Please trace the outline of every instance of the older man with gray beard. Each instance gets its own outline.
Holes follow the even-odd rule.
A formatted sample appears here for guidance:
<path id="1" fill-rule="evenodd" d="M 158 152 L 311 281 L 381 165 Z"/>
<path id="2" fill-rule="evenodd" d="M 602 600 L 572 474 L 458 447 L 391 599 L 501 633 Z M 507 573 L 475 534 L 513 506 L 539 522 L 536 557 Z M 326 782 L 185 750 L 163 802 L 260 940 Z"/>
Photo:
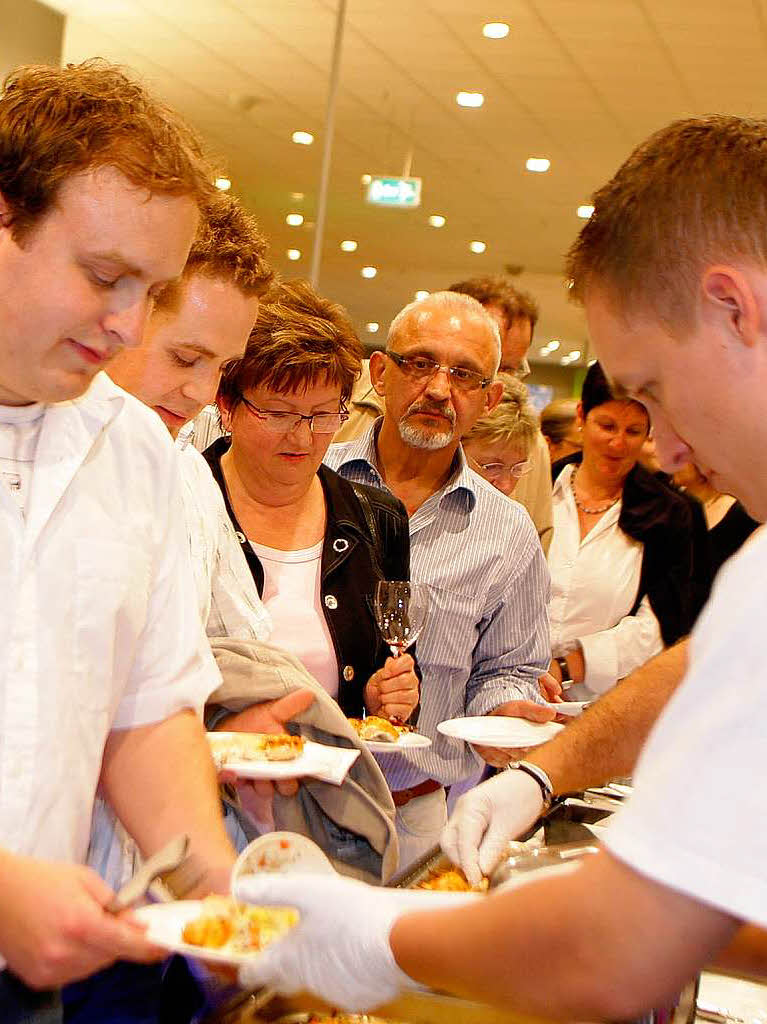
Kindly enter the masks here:
<path id="1" fill-rule="evenodd" d="M 373 353 L 370 361 L 371 381 L 384 402 L 385 414 L 358 440 L 331 446 L 325 462 L 347 479 L 388 489 L 404 503 L 410 516 L 412 579 L 429 586 L 429 618 L 418 644 L 418 661 L 423 673 L 419 729 L 434 742 L 429 749 L 378 758 L 394 794 L 402 867 L 436 844 L 446 817 L 446 790 L 479 774 L 484 760 L 497 765 L 508 759 L 509 751 L 473 747 L 437 733 L 439 721 L 470 715 L 505 715 L 547 722 L 554 714 L 541 703 L 537 680 L 547 667 L 549 650 L 547 606 L 550 580 L 538 537 L 528 514 L 469 468 L 459 439 L 501 400 L 502 386 L 495 378 L 500 358 L 500 335 L 496 323 L 476 300 L 461 294 L 441 292 L 405 307 L 391 324 L 386 351 Z"/>

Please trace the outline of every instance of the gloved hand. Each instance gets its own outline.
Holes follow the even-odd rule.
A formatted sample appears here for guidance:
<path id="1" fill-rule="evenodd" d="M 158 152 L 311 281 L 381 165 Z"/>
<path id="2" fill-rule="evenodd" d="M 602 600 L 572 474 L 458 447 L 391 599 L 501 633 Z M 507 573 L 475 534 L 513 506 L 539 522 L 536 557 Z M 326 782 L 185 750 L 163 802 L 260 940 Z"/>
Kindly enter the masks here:
<path id="1" fill-rule="evenodd" d="M 532 824 L 544 809 L 541 788 L 531 776 L 522 771 L 512 769 L 501 773 L 469 791 L 460 797 L 441 837 L 441 846 L 446 855 L 463 869 L 470 884 L 478 885 L 483 875 L 489 875 L 503 854 L 509 841 L 515 838 Z"/>
<path id="2" fill-rule="evenodd" d="M 267 985 L 286 995 L 307 991 L 348 1012 L 364 1012 L 390 1001 L 404 988 L 419 986 L 396 965 L 389 943 L 389 936 L 397 917 L 410 911 L 451 907 L 478 897 L 473 894 L 378 888 L 343 876 L 295 873 L 283 874 L 264 873 L 243 878 L 235 886 L 234 897 L 239 900 L 265 906 L 292 906 L 299 910 L 301 918 L 295 930 L 271 946 L 251 965 L 242 966 L 239 975 L 240 985 L 253 987 Z"/>

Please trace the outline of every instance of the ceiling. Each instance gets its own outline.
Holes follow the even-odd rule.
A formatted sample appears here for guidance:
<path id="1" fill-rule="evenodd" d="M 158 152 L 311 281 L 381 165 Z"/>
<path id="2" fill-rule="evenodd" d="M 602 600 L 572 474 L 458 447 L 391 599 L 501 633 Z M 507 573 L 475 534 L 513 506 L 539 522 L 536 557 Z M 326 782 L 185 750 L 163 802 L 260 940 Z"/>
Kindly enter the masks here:
<path id="1" fill-rule="evenodd" d="M 767 105 L 767 0 L 391 0 L 348 0 L 320 290 L 347 306 L 367 342 L 383 341 L 389 320 L 419 289 L 434 290 L 469 276 L 522 267 L 517 283 L 538 297 L 543 312 L 532 358 L 548 339 L 562 339 L 550 361 L 575 348 L 586 356 L 588 344 L 582 313 L 567 302 L 561 259 L 581 224 L 575 211 L 648 133 L 677 117 L 717 112 L 764 116 Z M 273 262 L 284 275 L 309 277 L 336 4 L 326 0 L 49 0 L 49 5 L 68 15 L 64 48 L 67 62 L 98 55 L 130 65 L 201 131 L 220 158 L 236 192 L 256 214 L 271 242 Z M 423 178 L 422 206 L 415 210 L 382 209 L 365 203 L 362 174 L 401 174 L 411 153 L 413 174 Z M 454 97 L 461 89 L 483 92 L 486 101 L 481 109 L 459 108 Z M 506 21 L 512 30 L 504 40 L 486 40 L 480 30 L 489 21 Z M 552 166 L 545 175 L 527 172 L 524 161 L 531 156 L 548 157 Z M 313 132 L 315 144 L 301 147 L 290 140 L 295 129 Z M 291 229 L 284 221 L 289 212 L 302 212 L 307 223 Z M 430 213 L 447 217 L 443 229 L 428 226 Z M 342 239 L 358 240 L 356 253 L 341 253 Z M 484 255 L 469 253 L 471 239 L 486 242 Z M 374 280 L 359 276 L 364 264 L 378 267 Z M 289 247 L 303 251 L 299 262 L 286 260 Z M 377 337 L 364 331 L 373 320 L 382 326 Z"/>

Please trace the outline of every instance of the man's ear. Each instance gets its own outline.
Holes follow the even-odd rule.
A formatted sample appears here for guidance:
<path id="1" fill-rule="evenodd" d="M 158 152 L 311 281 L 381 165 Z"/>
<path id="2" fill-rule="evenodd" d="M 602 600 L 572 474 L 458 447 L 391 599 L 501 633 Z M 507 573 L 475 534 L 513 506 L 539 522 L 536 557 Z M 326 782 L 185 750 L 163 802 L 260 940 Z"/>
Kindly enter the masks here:
<path id="1" fill-rule="evenodd" d="M 13 213 L 10 205 L 1 190 L 0 193 L 0 230 L 10 227 L 13 219 Z"/>
<path id="2" fill-rule="evenodd" d="M 578 429 L 582 429 L 585 419 L 583 412 L 583 406 L 581 401 L 578 401 L 576 408 L 576 421 Z"/>
<path id="3" fill-rule="evenodd" d="M 503 396 L 503 382 L 499 380 L 494 380 L 488 387 L 485 392 L 485 402 L 483 416 L 488 414 L 496 408 Z"/>
<path id="4" fill-rule="evenodd" d="M 758 295 L 755 291 L 747 274 L 734 267 L 726 265 L 715 265 L 706 268 L 701 278 L 702 308 L 702 315 L 704 319 L 716 318 L 725 320 L 731 331 L 740 341 L 750 347 L 755 344 L 760 330 L 764 325 L 764 311 L 761 307 Z"/>
<path id="5" fill-rule="evenodd" d="M 383 352 L 376 350 L 371 353 L 369 364 L 370 376 L 373 387 L 377 394 L 382 397 L 385 395 L 385 369 L 387 360 Z"/>

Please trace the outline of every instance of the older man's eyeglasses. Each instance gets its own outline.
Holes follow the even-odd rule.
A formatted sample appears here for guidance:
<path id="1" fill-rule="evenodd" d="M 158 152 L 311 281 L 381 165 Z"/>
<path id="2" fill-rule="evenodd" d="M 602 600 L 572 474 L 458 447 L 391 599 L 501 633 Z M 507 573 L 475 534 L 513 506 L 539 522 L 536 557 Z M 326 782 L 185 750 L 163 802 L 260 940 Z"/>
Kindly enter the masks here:
<path id="1" fill-rule="evenodd" d="M 436 361 L 424 356 L 415 356 L 409 357 L 387 350 L 385 353 L 406 376 L 415 381 L 426 383 L 442 370 L 447 371 L 451 386 L 460 391 L 469 392 L 484 389 L 492 382 L 492 377 L 485 378 L 478 372 L 466 368 L 440 364 Z"/>
<path id="2" fill-rule="evenodd" d="M 495 483 L 508 479 L 519 479 L 533 468 L 531 461 L 526 460 L 511 464 L 507 464 L 499 462 L 492 462 L 483 464 L 479 464 L 483 474 L 491 483 Z"/>
<path id="3" fill-rule="evenodd" d="M 297 429 L 303 421 L 307 421 L 311 432 L 319 434 L 333 434 L 348 418 L 348 412 L 343 406 L 338 413 L 322 412 L 306 415 L 294 412 L 260 409 L 241 394 L 241 401 L 253 415 L 262 422 L 265 429 L 271 433 L 278 434 L 285 434 Z"/>

